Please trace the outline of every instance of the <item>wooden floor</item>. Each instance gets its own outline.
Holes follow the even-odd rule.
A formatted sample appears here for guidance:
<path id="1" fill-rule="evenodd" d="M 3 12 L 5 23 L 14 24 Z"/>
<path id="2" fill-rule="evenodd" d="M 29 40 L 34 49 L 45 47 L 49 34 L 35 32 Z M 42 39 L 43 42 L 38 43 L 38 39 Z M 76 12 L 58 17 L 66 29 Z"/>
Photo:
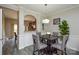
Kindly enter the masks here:
<path id="1" fill-rule="evenodd" d="M 3 53 L 1 54 L 6 55 L 33 55 L 33 45 L 23 48 L 25 49 L 18 50 L 17 45 L 15 44 L 12 45 L 12 42 L 6 42 L 3 46 L 3 52 L 2 50 Z M 67 54 L 70 55 L 79 55 L 79 52 L 77 51 L 75 51 L 71 49 L 67 49 Z"/>
<path id="2" fill-rule="evenodd" d="M 9 40 L 10 41 L 6 41 L 2 48 L 2 54 L 5 55 L 12 55 L 15 48 L 17 49 L 17 44 L 16 46 L 15 41 Z"/>

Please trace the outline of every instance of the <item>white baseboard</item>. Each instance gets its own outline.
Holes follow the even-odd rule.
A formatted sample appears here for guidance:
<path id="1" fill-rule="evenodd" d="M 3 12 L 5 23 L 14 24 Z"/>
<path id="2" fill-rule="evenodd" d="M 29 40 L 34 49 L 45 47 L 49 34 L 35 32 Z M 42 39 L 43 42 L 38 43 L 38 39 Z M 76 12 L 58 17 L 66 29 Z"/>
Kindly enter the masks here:
<path id="1" fill-rule="evenodd" d="M 32 46 L 34 44 L 30 44 L 30 45 L 22 47 L 19 48 L 19 50 L 26 48 L 24 47 Z"/>
<path id="2" fill-rule="evenodd" d="M 67 47 L 67 48 L 75 51 L 79 51 L 78 49 L 71 47 Z"/>

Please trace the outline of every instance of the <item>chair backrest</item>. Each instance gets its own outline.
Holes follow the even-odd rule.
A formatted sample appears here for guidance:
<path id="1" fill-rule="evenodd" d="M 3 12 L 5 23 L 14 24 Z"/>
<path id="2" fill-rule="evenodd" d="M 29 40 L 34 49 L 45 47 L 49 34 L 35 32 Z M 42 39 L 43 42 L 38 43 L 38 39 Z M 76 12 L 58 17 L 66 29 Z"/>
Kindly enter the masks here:
<path id="1" fill-rule="evenodd" d="M 41 32 L 36 32 L 37 35 L 41 36 Z"/>
<path id="2" fill-rule="evenodd" d="M 39 37 L 40 43 L 41 41 L 41 32 L 36 32 L 36 35 L 40 36 Z"/>
<path id="3" fill-rule="evenodd" d="M 52 33 L 54 36 L 58 36 L 58 32 L 54 32 Z"/>
<path id="4" fill-rule="evenodd" d="M 63 51 L 66 47 L 66 45 L 68 41 L 69 36 L 67 35 L 63 37 L 62 46 Z"/>
<path id="5" fill-rule="evenodd" d="M 39 36 L 40 35 L 34 35 L 33 33 L 32 37 L 33 35 L 33 40 L 34 46 L 34 50 L 38 50 L 40 45 Z"/>
<path id="6" fill-rule="evenodd" d="M 53 37 L 56 37 L 56 42 L 54 43 L 58 43 L 58 34 L 60 33 L 56 32 L 51 33 L 53 34 Z"/>

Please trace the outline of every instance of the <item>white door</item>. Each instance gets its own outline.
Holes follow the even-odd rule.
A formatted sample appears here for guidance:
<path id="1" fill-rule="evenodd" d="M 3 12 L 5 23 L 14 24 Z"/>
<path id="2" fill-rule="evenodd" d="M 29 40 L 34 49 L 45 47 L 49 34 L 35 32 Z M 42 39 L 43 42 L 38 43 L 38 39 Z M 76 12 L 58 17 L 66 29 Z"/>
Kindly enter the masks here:
<path id="1" fill-rule="evenodd" d="M 2 53 L 2 9 L 0 7 L 0 56 Z"/>

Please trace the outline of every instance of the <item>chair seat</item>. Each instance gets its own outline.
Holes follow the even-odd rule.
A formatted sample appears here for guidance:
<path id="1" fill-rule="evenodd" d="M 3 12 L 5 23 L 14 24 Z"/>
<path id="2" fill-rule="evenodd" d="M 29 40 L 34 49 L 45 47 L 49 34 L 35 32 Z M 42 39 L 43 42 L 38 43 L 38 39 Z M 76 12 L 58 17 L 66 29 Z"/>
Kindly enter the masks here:
<path id="1" fill-rule="evenodd" d="M 47 47 L 47 45 L 42 43 L 40 43 L 39 49 L 43 49 Z"/>
<path id="2" fill-rule="evenodd" d="M 56 49 L 62 50 L 62 44 L 52 44 L 51 47 L 58 48 Z"/>

